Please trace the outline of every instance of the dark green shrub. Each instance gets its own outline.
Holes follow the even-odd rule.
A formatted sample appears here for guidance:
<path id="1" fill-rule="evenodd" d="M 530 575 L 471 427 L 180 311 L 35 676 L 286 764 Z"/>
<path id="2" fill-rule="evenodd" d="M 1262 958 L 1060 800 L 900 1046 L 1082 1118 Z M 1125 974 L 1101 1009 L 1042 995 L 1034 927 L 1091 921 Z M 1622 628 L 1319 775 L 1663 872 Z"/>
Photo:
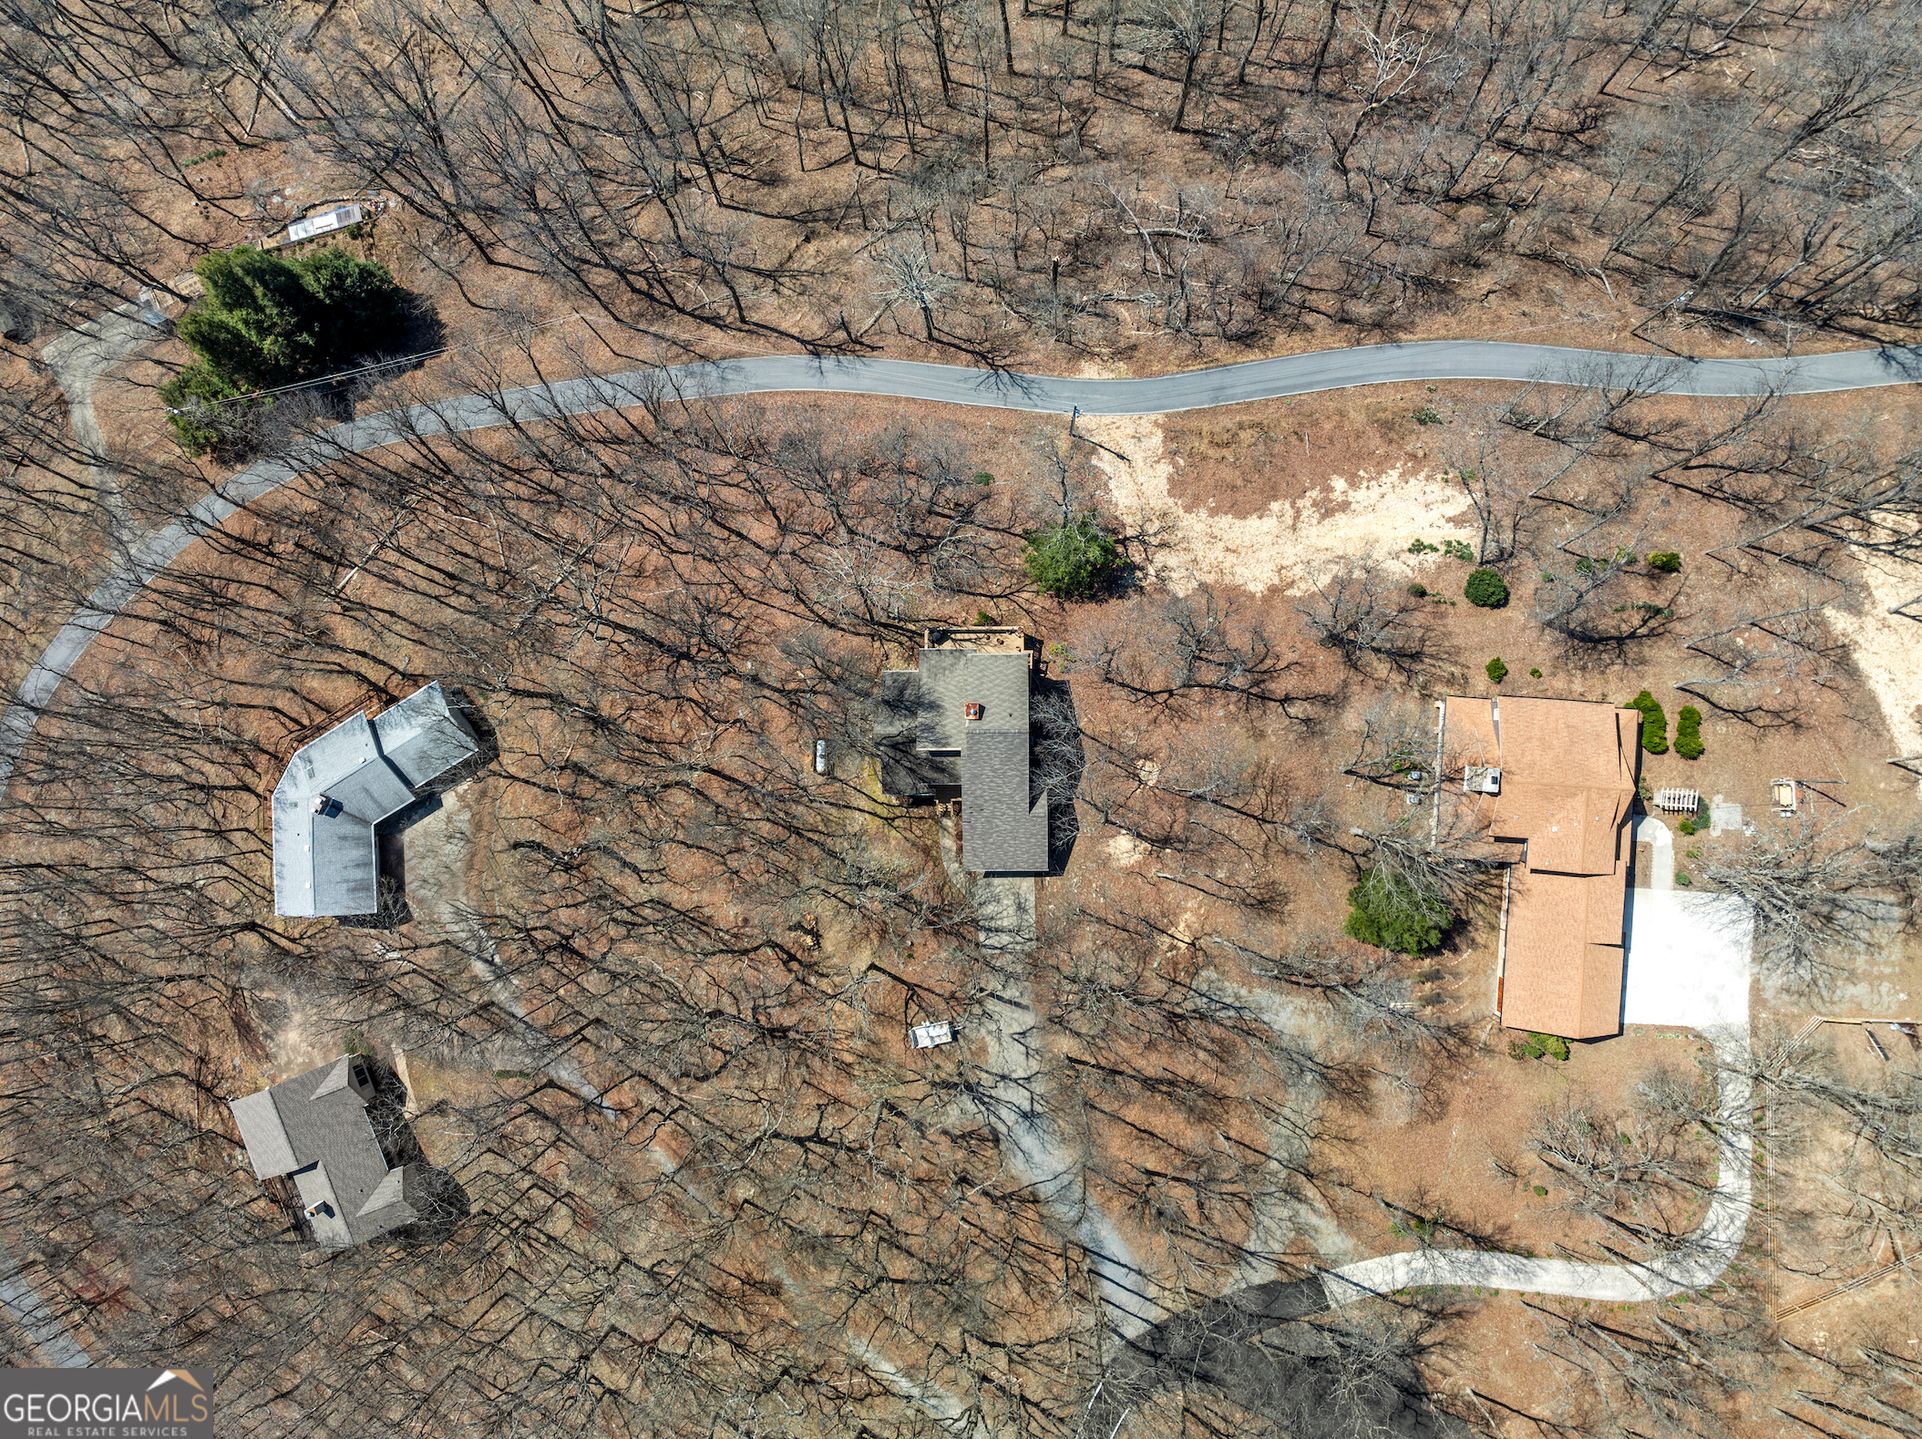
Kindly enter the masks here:
<path id="1" fill-rule="evenodd" d="M 1456 917 L 1434 889 L 1394 871 L 1372 868 L 1348 891 L 1349 912 L 1343 932 L 1364 943 L 1413 955 L 1438 949 Z"/>
<path id="2" fill-rule="evenodd" d="M 1533 678 L 1539 679 L 1543 677 L 1543 671 L 1538 667 L 1531 667 L 1528 674 Z"/>
<path id="3" fill-rule="evenodd" d="M 1088 600 L 1107 588 L 1121 569 L 1120 549 L 1092 513 L 1085 513 L 1070 521 L 1029 535 L 1024 560 L 1029 575 L 1036 588 L 1046 594 L 1066 600 Z"/>
<path id="4" fill-rule="evenodd" d="M 1570 1056 L 1569 1044 L 1565 1038 L 1538 1032 L 1529 1032 L 1520 1044 L 1523 1054 L 1530 1058 L 1549 1058 L 1566 1063 Z"/>
<path id="5" fill-rule="evenodd" d="M 978 610 L 974 620 L 974 625 L 978 627 L 993 627 L 999 624 L 998 618 L 986 610 Z"/>
<path id="6" fill-rule="evenodd" d="M 1678 573 L 1682 567 L 1682 559 L 1678 552 L 1666 551 L 1647 554 L 1646 561 L 1650 569 L 1667 574 Z"/>
<path id="7" fill-rule="evenodd" d="M 1411 581 L 1407 587 L 1407 593 L 1416 598 L 1425 598 L 1429 593 L 1425 584 L 1419 581 Z"/>
<path id="8" fill-rule="evenodd" d="M 1705 751 L 1705 746 L 1700 734 L 1701 712 L 1694 705 L 1685 705 L 1678 712 L 1674 745 L 1675 751 L 1682 759 L 1693 760 L 1699 758 Z"/>
<path id="9" fill-rule="evenodd" d="M 1666 716 L 1662 706 L 1652 696 L 1649 691 L 1643 690 L 1625 706 L 1640 711 L 1642 715 L 1641 742 L 1643 750 L 1652 754 L 1665 753 L 1669 747 Z"/>
<path id="10" fill-rule="evenodd" d="M 1440 548 L 1445 555 L 1465 563 L 1472 563 L 1475 558 L 1474 550 L 1464 541 L 1457 539 L 1449 539 L 1442 542 Z"/>
<path id="11" fill-rule="evenodd" d="M 1503 681 L 1509 671 L 1503 660 L 1498 656 L 1490 659 L 1485 667 L 1485 671 L 1490 681 L 1498 685 Z"/>
<path id="12" fill-rule="evenodd" d="M 1413 415 L 1414 422 L 1422 426 L 1430 426 L 1444 423 L 1443 417 L 1431 404 L 1424 404 Z"/>
<path id="13" fill-rule="evenodd" d="M 1508 602 L 1509 591 L 1505 581 L 1499 572 L 1491 568 L 1481 567 L 1470 572 L 1465 582 L 1464 597 L 1476 606 L 1486 608 L 1500 608 Z"/>
<path id="14" fill-rule="evenodd" d="M 182 315 L 176 332 L 199 358 L 159 390 L 181 443 L 192 454 L 206 453 L 236 429 L 235 418 L 272 402 L 264 399 L 233 407 L 238 398 L 334 373 L 367 355 L 394 351 L 406 324 L 405 296 L 384 266 L 330 247 L 293 259 L 242 246 L 204 256 L 194 267 L 205 291 Z"/>

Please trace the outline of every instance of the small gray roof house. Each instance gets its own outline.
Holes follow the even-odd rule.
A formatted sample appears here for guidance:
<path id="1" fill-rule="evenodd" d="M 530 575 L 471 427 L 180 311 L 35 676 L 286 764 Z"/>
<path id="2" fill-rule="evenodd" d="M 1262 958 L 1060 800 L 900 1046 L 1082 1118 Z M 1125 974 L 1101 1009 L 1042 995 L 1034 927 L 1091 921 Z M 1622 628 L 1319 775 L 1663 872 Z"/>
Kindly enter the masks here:
<path id="1" fill-rule="evenodd" d="M 884 792 L 909 801 L 959 800 L 963 818 L 962 854 L 965 867 L 973 873 L 1030 874 L 1047 872 L 1049 859 L 1047 795 L 1034 793 L 1030 747 L 1030 701 L 1035 659 L 1018 629 L 928 630 L 916 669 L 883 671 L 876 731 Z"/>
<path id="2" fill-rule="evenodd" d="M 380 910 L 376 826 L 413 803 L 421 791 L 479 752 L 479 743 L 465 717 L 435 681 L 372 719 L 354 713 L 295 752 L 273 794 L 273 861 L 276 914 L 292 917 L 369 915 Z"/>
<path id="3" fill-rule="evenodd" d="M 417 1220 L 420 1184 L 412 1166 L 391 1167 L 368 1119 L 367 1104 L 375 1089 L 365 1060 L 349 1055 L 261 1091 L 232 1101 L 230 1106 L 258 1178 L 291 1177 L 319 1245 L 329 1249 L 345 1249 Z"/>

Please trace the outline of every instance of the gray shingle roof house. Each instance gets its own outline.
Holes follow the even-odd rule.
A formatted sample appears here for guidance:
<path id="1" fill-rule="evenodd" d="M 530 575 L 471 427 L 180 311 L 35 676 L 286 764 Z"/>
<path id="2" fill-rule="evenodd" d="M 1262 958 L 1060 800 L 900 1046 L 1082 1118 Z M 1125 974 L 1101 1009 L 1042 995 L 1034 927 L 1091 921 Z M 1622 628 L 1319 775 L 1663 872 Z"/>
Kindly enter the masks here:
<path id="1" fill-rule="evenodd" d="M 416 1220 L 421 1186 L 412 1166 L 390 1167 L 367 1116 L 367 1102 L 375 1091 L 365 1060 L 349 1055 L 229 1104 L 259 1178 L 291 1177 L 318 1242 L 327 1249 L 344 1249 Z"/>
<path id="2" fill-rule="evenodd" d="M 911 801 L 960 800 L 963 819 L 962 855 L 966 869 L 975 873 L 1031 874 L 1047 872 L 1049 855 L 1047 796 L 1034 794 L 1030 758 L 1030 698 L 1035 659 L 1018 629 L 928 630 L 915 669 L 883 671 L 876 731 L 884 792 Z"/>
<path id="3" fill-rule="evenodd" d="M 294 753 L 273 795 L 273 860 L 276 914 L 293 917 L 369 915 L 379 910 L 376 826 L 415 801 L 419 792 L 479 751 L 478 741 L 464 716 L 435 681 L 370 720 L 356 712 Z"/>

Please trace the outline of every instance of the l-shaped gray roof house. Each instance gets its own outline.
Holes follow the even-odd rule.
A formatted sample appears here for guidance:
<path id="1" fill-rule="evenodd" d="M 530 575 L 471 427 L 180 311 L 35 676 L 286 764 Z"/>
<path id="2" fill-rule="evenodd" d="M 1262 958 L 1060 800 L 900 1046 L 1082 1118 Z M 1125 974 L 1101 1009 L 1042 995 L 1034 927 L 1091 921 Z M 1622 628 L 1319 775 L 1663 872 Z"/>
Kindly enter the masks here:
<path id="1" fill-rule="evenodd" d="M 371 1074 L 363 1058 L 348 1055 L 264 1090 L 232 1101 L 230 1106 L 258 1178 L 291 1177 L 317 1241 L 327 1249 L 345 1249 L 417 1220 L 421 1186 L 413 1166 L 391 1167 L 367 1117 L 367 1101 L 375 1094 Z"/>
<path id="2" fill-rule="evenodd" d="M 1031 762 L 1030 706 L 1035 657 L 1018 629 L 928 630 L 915 669 L 883 671 L 876 734 L 882 790 L 908 801 L 959 800 L 962 814 L 962 858 L 970 873 L 1036 874 L 1048 871 L 1049 837 L 1046 793 L 1035 794 Z"/>
<path id="3" fill-rule="evenodd" d="M 293 917 L 370 915 L 379 911 L 377 826 L 414 802 L 421 792 L 479 752 L 479 743 L 465 717 L 435 681 L 370 720 L 361 712 L 351 715 L 294 753 L 273 794 L 273 861 L 276 914 Z"/>

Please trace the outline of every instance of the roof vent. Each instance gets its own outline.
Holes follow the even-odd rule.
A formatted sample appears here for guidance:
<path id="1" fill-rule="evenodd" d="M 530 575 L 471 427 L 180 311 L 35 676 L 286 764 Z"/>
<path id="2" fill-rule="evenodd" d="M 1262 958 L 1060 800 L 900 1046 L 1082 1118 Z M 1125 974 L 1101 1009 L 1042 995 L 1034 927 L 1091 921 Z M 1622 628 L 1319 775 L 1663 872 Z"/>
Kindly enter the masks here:
<path id="1" fill-rule="evenodd" d="M 978 721 L 983 718 L 984 708 L 982 703 L 974 701 L 964 703 L 964 714 L 967 721 Z"/>

